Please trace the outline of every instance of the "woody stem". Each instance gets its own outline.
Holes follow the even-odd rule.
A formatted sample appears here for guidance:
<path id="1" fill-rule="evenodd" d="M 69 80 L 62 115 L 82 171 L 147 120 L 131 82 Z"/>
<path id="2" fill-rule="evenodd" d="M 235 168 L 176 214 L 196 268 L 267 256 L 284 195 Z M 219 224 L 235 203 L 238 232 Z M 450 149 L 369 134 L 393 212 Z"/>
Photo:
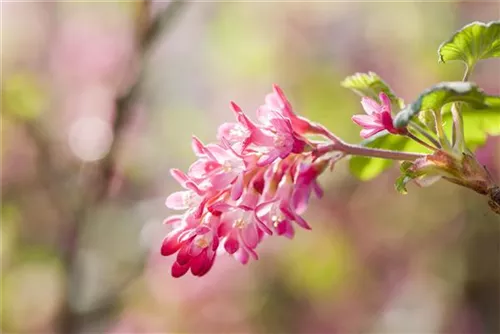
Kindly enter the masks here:
<path id="1" fill-rule="evenodd" d="M 341 148 L 339 150 L 351 155 L 371 157 L 402 161 L 403 160 L 409 161 L 413 161 L 420 158 L 425 157 L 425 154 L 406 152 L 397 151 L 381 149 L 372 148 L 356 145 L 345 143 L 340 143 Z"/>
<path id="2" fill-rule="evenodd" d="M 425 154 L 389 150 L 372 148 L 351 144 L 341 141 L 337 141 L 320 147 L 316 149 L 314 154 L 317 158 L 327 153 L 335 151 L 345 153 L 345 155 L 349 155 L 370 157 L 401 161 L 413 161 L 420 158 L 425 157 Z"/>

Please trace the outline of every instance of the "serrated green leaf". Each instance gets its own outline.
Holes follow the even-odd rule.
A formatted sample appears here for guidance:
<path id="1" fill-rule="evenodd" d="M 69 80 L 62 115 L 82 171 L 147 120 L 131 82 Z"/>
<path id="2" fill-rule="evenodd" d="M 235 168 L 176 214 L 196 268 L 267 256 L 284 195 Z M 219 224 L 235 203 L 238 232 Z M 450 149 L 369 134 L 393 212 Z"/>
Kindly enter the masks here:
<path id="1" fill-rule="evenodd" d="M 347 77 L 341 82 L 341 86 L 350 89 L 357 94 L 363 97 L 366 96 L 378 101 L 379 92 L 384 92 L 390 99 L 393 104 L 393 106 L 399 109 L 404 107 L 404 101 L 396 96 L 392 89 L 374 72 L 370 72 L 366 73 L 356 73 L 353 75 Z"/>
<path id="2" fill-rule="evenodd" d="M 365 181 L 372 179 L 377 176 L 385 170 L 391 167 L 394 161 L 390 160 L 357 156 L 353 156 L 350 160 L 349 165 L 351 173 L 361 180 Z M 385 131 L 384 131 L 362 142 L 361 145 L 368 147 L 398 150 L 403 150 L 410 140 L 408 137 L 402 136 L 392 135 Z"/>
<path id="3" fill-rule="evenodd" d="M 486 109 L 497 106 L 500 102 L 499 97 L 490 96 L 486 95 L 481 89 L 471 82 L 443 82 L 426 90 L 418 97 L 416 101 L 409 105 L 397 114 L 394 120 L 394 127 L 401 128 L 407 126 L 411 119 L 423 110 L 439 110 L 445 105 L 452 102 L 465 102 L 475 109 Z"/>
<path id="4" fill-rule="evenodd" d="M 478 60 L 494 57 L 500 57 L 500 20 L 487 23 L 479 22 L 474 22 L 465 26 L 454 34 L 450 39 L 442 43 L 438 49 L 438 55 L 440 63 L 452 60 L 462 60 L 469 68 L 473 67 Z"/>

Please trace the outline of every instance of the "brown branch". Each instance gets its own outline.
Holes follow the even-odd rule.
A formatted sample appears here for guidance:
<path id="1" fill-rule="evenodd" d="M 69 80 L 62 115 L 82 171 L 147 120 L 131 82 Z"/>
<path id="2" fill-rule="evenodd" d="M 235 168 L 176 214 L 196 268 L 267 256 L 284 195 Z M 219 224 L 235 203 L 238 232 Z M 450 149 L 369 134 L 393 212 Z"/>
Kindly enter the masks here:
<path id="1" fill-rule="evenodd" d="M 142 67 L 135 84 L 131 86 L 127 93 L 117 99 L 115 103 L 116 110 L 112 128 L 115 135 L 108 154 L 98 165 L 98 172 L 91 195 L 87 198 L 83 198 L 79 206 L 74 213 L 74 221 L 69 225 L 62 241 L 64 256 L 63 262 L 66 266 L 69 278 L 65 303 L 60 316 L 59 333 L 64 334 L 69 334 L 77 332 L 82 321 L 86 319 L 86 314 L 92 315 L 112 309 L 112 307 L 118 300 L 121 289 L 114 289 L 95 308 L 84 313 L 75 312 L 70 302 L 78 292 L 79 282 L 79 276 L 76 272 L 76 258 L 79 247 L 79 237 L 89 212 L 89 209 L 98 204 L 106 197 L 114 174 L 116 159 L 123 134 L 132 112 L 132 105 L 136 100 L 141 88 L 144 76 L 144 68 Z M 152 20 L 147 20 L 141 15 L 139 24 L 146 22 L 147 26 L 139 34 L 139 43 L 142 59 L 144 58 L 160 35 L 164 33 L 171 25 L 184 4 L 182 0 L 174 0 L 168 6 Z M 148 11 L 151 5 L 147 0 L 144 4 L 143 11 Z M 119 286 L 124 287 L 137 275 L 134 275 Z M 147 15 L 149 13 L 141 13 Z"/>
<path id="2" fill-rule="evenodd" d="M 110 148 L 109 154 L 103 159 L 101 167 L 102 171 L 102 181 L 101 186 L 106 188 L 99 190 L 98 199 L 104 197 L 107 193 L 114 174 L 114 164 L 125 126 L 129 121 L 131 114 L 131 106 L 138 96 L 142 86 L 144 74 L 144 70 L 141 70 L 136 82 L 125 95 L 116 100 L 116 113 L 113 126 L 114 139 Z M 184 1 L 178 0 L 173 0 L 165 10 L 156 17 L 140 37 L 141 57 L 145 57 L 147 53 L 154 45 L 155 41 L 161 32 L 165 32 L 171 25 L 184 4 Z M 149 10 L 149 2 L 146 2 L 144 10 Z"/>
<path id="3" fill-rule="evenodd" d="M 71 216 L 71 209 L 69 209 L 67 203 L 67 197 L 62 196 L 60 195 L 65 193 L 63 183 L 67 176 L 62 169 L 59 169 L 54 162 L 53 155 L 50 149 L 51 144 L 52 144 L 48 137 L 41 129 L 35 121 L 26 121 L 22 123 L 26 132 L 36 149 L 37 154 L 34 163 L 36 167 L 36 176 L 41 185 L 45 188 L 48 198 L 59 217 L 60 221 L 65 221 Z"/>

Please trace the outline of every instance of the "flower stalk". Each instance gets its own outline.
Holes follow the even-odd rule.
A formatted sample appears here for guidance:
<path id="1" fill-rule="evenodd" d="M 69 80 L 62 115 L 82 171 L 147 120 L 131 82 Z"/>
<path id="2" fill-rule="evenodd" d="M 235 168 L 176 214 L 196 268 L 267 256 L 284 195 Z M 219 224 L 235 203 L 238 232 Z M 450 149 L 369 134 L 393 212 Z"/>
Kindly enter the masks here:
<path id="1" fill-rule="evenodd" d="M 412 120 L 409 124 L 410 128 L 412 128 L 422 135 L 423 136 L 432 143 L 433 146 L 438 149 L 441 148 L 441 144 L 427 131 L 423 128 L 417 123 L 413 121 Z"/>
<path id="2" fill-rule="evenodd" d="M 451 146 L 445 133 L 444 130 L 441 111 L 439 110 L 433 110 L 435 122 L 435 129 L 438 136 L 438 138 L 440 145 L 443 149 L 447 151 L 451 149 Z"/>
<path id="3" fill-rule="evenodd" d="M 365 147 L 365 146 L 356 145 L 350 144 L 344 142 L 339 145 L 335 145 L 337 151 L 341 151 L 349 155 L 362 156 L 376 158 L 381 158 L 390 160 L 403 161 L 413 161 L 420 158 L 425 157 L 425 154 L 398 151 Z"/>

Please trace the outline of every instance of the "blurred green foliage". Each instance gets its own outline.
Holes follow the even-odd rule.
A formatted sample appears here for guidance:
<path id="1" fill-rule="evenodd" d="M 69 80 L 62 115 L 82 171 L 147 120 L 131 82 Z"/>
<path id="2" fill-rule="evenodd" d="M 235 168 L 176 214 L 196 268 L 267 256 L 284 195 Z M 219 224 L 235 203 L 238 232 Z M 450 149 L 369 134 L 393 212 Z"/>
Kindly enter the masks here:
<path id="1" fill-rule="evenodd" d="M 358 110 L 362 107 L 358 104 L 353 104 L 353 101 L 345 94 L 341 91 L 339 84 L 342 77 L 330 67 L 326 67 L 319 66 L 312 68 L 294 85 L 294 91 L 290 94 L 298 112 L 304 115 L 310 119 L 325 126 L 339 136 L 348 140 L 354 140 L 359 137 L 354 130 L 357 128 L 353 125 L 346 126 L 346 119 L 349 120 L 354 110 Z"/>
<path id="2" fill-rule="evenodd" d="M 356 276 L 356 271 L 358 264 L 355 256 L 356 252 L 349 240 L 340 230 L 333 230 L 331 231 L 316 231 L 321 233 L 316 237 L 303 236 L 300 243 L 294 247 L 294 251 L 287 254 L 283 260 L 284 265 L 283 269 L 284 280 L 292 289 L 300 294 L 305 294 L 308 299 L 319 300 L 333 298 L 343 290 L 349 282 L 352 283 Z"/>
<path id="3" fill-rule="evenodd" d="M 20 120 L 31 120 L 40 116 L 40 115 L 47 106 L 48 100 L 47 92 L 46 90 L 47 86 L 43 86 L 33 74 L 28 72 L 17 73 L 4 79 L 2 83 L 2 108 L 4 112 Z"/>
<path id="4" fill-rule="evenodd" d="M 55 252 L 43 247 L 36 247 L 32 246 L 19 249 L 8 271 L 2 271 L 1 291 L 2 295 L 1 324 L 3 329 L 12 332 L 38 332 L 48 328 L 59 310 L 63 299 L 65 275 L 63 267 Z"/>
<path id="5" fill-rule="evenodd" d="M 209 27 L 209 32 L 207 41 L 209 50 L 211 50 L 215 64 L 218 68 L 221 75 L 227 75 L 231 76 L 233 80 L 239 77 L 247 80 L 252 79 L 258 79 L 265 73 L 272 73 L 275 65 L 278 61 L 278 51 L 279 45 L 277 40 L 273 38 L 273 33 L 267 25 L 265 21 L 256 21 L 257 17 L 262 14 L 257 7 L 247 3 L 228 3 L 223 6 L 219 6 L 212 23 Z M 264 4 L 262 6 L 267 6 L 270 4 Z"/>

